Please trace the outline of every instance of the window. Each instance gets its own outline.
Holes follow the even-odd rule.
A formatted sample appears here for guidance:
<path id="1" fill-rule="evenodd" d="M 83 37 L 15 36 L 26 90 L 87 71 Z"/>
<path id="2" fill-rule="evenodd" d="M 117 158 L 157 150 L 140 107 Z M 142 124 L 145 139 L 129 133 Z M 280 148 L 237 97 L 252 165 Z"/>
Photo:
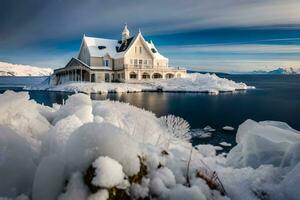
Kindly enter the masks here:
<path id="1" fill-rule="evenodd" d="M 142 65 L 143 64 L 143 60 L 139 60 L 139 65 Z"/>
<path id="2" fill-rule="evenodd" d="M 144 64 L 147 65 L 147 60 L 144 60 Z"/>
<path id="3" fill-rule="evenodd" d="M 141 55 L 142 53 L 142 47 L 139 47 L 140 53 Z"/>
<path id="4" fill-rule="evenodd" d="M 130 59 L 130 63 L 132 66 L 133 62 L 133 59 Z"/>
<path id="5" fill-rule="evenodd" d="M 109 66 L 109 60 L 104 60 L 104 66 Z"/>
<path id="6" fill-rule="evenodd" d="M 130 79 L 137 79 L 137 74 L 135 72 L 131 72 L 130 75 Z"/>
<path id="7" fill-rule="evenodd" d="M 137 65 L 138 63 L 137 59 L 134 59 L 134 65 Z"/>

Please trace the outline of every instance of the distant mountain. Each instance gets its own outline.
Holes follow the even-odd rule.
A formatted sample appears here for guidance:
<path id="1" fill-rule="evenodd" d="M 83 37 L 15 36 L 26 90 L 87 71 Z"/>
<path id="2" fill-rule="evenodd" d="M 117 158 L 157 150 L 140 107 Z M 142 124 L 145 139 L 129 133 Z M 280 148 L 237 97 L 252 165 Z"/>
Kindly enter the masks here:
<path id="1" fill-rule="evenodd" d="M 220 75 L 229 75 L 229 73 L 221 72 L 216 72 L 210 71 L 212 72 L 205 71 L 191 70 L 187 70 L 187 73 L 203 73 L 201 74 L 211 73 L 215 74 L 219 76 Z"/>
<path id="2" fill-rule="evenodd" d="M 53 73 L 53 70 L 50 68 L 44 68 L 36 67 L 28 65 L 15 64 L 3 62 L 0 62 L 0 76 L 47 76 Z"/>
<path id="3" fill-rule="evenodd" d="M 292 68 L 280 68 L 282 67 L 269 71 L 257 70 L 258 71 L 248 72 L 251 74 L 278 74 L 276 75 L 285 74 L 300 74 L 300 70 L 297 70 L 291 67 Z"/>

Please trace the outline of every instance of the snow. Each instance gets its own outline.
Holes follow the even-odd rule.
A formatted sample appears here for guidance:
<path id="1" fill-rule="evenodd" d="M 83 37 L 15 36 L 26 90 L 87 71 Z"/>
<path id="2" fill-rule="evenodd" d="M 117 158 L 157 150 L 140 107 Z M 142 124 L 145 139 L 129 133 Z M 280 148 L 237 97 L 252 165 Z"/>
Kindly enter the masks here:
<path id="1" fill-rule="evenodd" d="M 179 78 L 174 78 L 166 80 L 153 80 L 148 82 L 132 83 L 104 83 L 76 82 L 70 82 L 63 84 L 55 86 L 51 86 L 48 90 L 55 91 L 82 92 L 87 93 L 102 93 L 115 92 L 119 93 L 130 92 L 155 91 L 159 89 L 166 92 L 207 92 L 213 94 L 219 94 L 219 92 L 232 92 L 236 91 L 241 90 L 253 89 L 255 87 L 248 86 L 244 83 L 237 83 L 231 80 L 225 78 L 221 78 L 214 74 L 206 74 L 194 73 L 192 74 L 188 74 L 183 77 Z"/>
<path id="2" fill-rule="evenodd" d="M 234 127 L 228 126 L 224 126 L 222 129 L 226 131 L 234 131 L 235 130 Z"/>
<path id="3" fill-rule="evenodd" d="M 231 149 L 227 156 L 221 154 L 217 155 L 216 151 L 219 147 L 208 144 L 193 146 L 184 138 L 169 139 L 174 136 L 166 126 L 162 124 L 160 119 L 150 112 L 124 103 L 109 101 L 91 101 L 87 95 L 81 94 L 74 94 L 67 100 L 66 104 L 52 108 L 40 105 L 28 99 L 27 93 L 6 92 L 0 95 L 0 116 L 4 116 L 0 121 L 0 199 L 34 200 L 39 199 L 80 200 L 109 199 L 116 188 L 123 191 L 133 199 L 145 199 L 149 198 L 174 200 L 179 199 L 205 199 L 228 200 L 251 199 L 255 200 L 264 199 L 288 199 L 295 200 L 299 198 L 300 170 L 300 133 L 284 123 L 271 121 L 257 122 L 248 120 L 239 126 L 236 137 L 237 145 Z M 86 177 L 91 165 L 96 170 L 89 183 Z M 204 175 L 211 181 L 218 185 L 217 189 L 210 188 Z M 226 192 L 224 197 L 220 192 L 220 181 Z M 97 191 L 91 191 L 91 184 L 98 187 Z M 26 105 L 27 113 L 21 106 Z"/>
<path id="4" fill-rule="evenodd" d="M 121 164 L 114 160 L 108 157 L 99 157 L 94 161 L 93 166 L 96 170 L 95 171 L 96 174 L 92 181 L 93 184 L 104 188 L 108 188 L 116 186 L 120 184 L 123 180 L 125 176 L 123 172 L 123 168 Z"/>
<path id="5" fill-rule="evenodd" d="M 0 62 L 0 76 L 48 76 L 52 74 L 53 73 L 53 69 L 49 68 L 44 68 L 36 67 L 28 65 L 14 64 L 4 62 Z"/>

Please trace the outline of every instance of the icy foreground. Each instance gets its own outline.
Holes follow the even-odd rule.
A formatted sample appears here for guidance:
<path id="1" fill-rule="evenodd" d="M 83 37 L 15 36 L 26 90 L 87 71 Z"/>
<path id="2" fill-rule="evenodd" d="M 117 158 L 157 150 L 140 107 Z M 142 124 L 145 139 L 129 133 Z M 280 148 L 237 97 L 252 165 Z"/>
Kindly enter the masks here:
<path id="1" fill-rule="evenodd" d="M 300 133 L 284 123 L 271 121 L 259 122 L 248 120 L 239 127 L 236 139 L 238 144 L 229 153 L 227 158 L 221 155 L 216 155 L 215 148 L 211 145 L 198 145 L 196 149 L 192 149 L 191 144 L 185 140 L 189 139 L 188 124 L 183 120 L 174 116 L 158 118 L 152 113 L 124 103 L 109 101 L 91 101 L 88 95 L 76 94 L 70 97 L 64 105 L 54 105 L 53 108 L 43 106 L 29 99 L 29 94 L 24 92 L 18 93 L 8 91 L 0 96 L 0 195 L 1 199 L 34 200 L 86 200 L 119 199 L 173 199 L 204 200 L 209 199 L 220 200 L 231 199 L 235 200 L 244 199 L 299 199 L 300 169 Z M 217 184 L 219 179 L 225 190 L 224 194 Z"/>
<path id="2" fill-rule="evenodd" d="M 192 74 L 188 74 L 184 77 L 180 78 L 176 78 L 165 80 L 157 80 L 152 82 L 144 83 L 103 83 L 71 82 L 49 88 L 51 89 L 48 90 L 59 91 L 79 92 L 90 93 L 124 92 L 158 91 L 157 90 L 168 92 L 206 92 L 216 94 L 220 92 L 233 92 L 239 90 L 243 90 L 255 88 L 242 83 L 237 83 L 233 81 L 229 80 L 225 78 L 221 78 L 214 74 L 206 74 L 194 73 Z"/>
<path id="3" fill-rule="evenodd" d="M 52 74 L 53 72 L 53 70 L 49 68 L 44 68 L 34 67 L 29 65 L 13 64 L 4 62 L 0 62 L 0 76 L 48 76 Z"/>

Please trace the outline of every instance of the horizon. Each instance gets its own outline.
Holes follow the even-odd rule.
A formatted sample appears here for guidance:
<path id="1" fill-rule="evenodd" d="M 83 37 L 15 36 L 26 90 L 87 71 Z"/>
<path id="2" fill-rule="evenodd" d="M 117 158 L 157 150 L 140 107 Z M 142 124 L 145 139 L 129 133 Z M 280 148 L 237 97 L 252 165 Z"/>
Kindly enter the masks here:
<path id="1" fill-rule="evenodd" d="M 0 61 L 18 64 L 26 64 L 36 66 L 56 68 L 64 66 L 70 58 L 77 55 L 83 34 L 90 36 L 117 39 L 121 39 L 121 33 L 124 23 L 128 24 L 131 35 L 137 34 L 139 27 L 147 40 L 152 40 L 162 54 L 169 58 L 171 66 L 180 66 L 185 67 L 189 70 L 226 72 L 244 72 L 258 70 L 269 71 L 280 67 L 300 69 L 300 14 L 299 10 L 300 2 L 293 0 L 283 2 L 278 0 L 252 1 L 237 1 L 229 0 L 222 2 L 202 0 L 176 1 L 176 5 L 170 0 L 138 3 L 134 0 L 125 2 L 116 0 L 112 1 L 97 1 L 89 0 L 84 2 L 67 0 L 41 2 L 34 0 L 23 2 L 14 0 L 1 2 L 0 11 L 0 37 L 4 39 L 0 40 Z"/>

